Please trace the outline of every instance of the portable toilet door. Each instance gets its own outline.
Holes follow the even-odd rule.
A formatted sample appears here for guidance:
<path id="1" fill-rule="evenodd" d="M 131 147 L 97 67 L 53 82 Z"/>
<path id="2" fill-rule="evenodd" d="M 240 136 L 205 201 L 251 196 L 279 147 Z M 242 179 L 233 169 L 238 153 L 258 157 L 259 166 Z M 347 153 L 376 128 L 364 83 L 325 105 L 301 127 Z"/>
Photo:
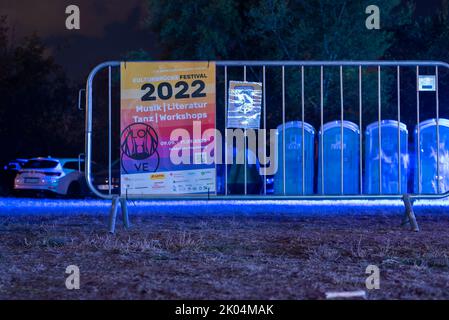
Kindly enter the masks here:
<path id="1" fill-rule="evenodd" d="M 318 175 L 318 192 L 321 194 L 356 194 L 360 193 L 359 185 L 360 153 L 360 131 L 358 125 L 349 121 L 343 121 L 343 171 L 342 168 L 341 147 L 342 143 L 341 134 L 341 121 L 333 121 L 325 124 L 319 134 L 319 152 Z M 340 181 L 343 172 L 343 189 Z M 321 169 L 323 163 L 323 174 Z M 323 154 L 325 159 L 322 160 Z"/>
<path id="2" fill-rule="evenodd" d="M 449 120 L 439 118 L 439 150 L 437 150 L 437 124 L 436 119 L 431 119 L 424 121 L 419 124 L 420 138 L 420 146 L 418 146 L 418 126 L 415 130 L 414 135 L 416 153 L 415 158 L 415 163 L 420 164 L 420 168 L 419 173 L 415 164 L 414 169 L 414 193 L 431 194 L 444 193 L 449 191 Z M 439 163 L 437 166 L 437 159 L 439 156 Z M 420 153 L 418 158 L 417 152 Z"/>
<path id="3" fill-rule="evenodd" d="M 313 194 L 314 162 L 314 149 L 315 129 L 309 124 L 304 122 L 304 147 L 302 143 L 303 122 L 299 121 L 285 122 L 285 195 L 292 195 Z M 274 194 L 279 195 L 284 195 L 284 179 L 283 136 L 284 124 L 277 127 L 278 159 L 278 168 L 274 178 Z M 303 190 L 303 166 L 304 168 L 304 193 Z M 304 167 L 302 162 L 303 155 L 303 146 L 304 148 Z"/>
<path id="4" fill-rule="evenodd" d="M 245 194 L 245 188 L 246 190 L 246 194 L 260 194 L 262 190 L 262 177 L 260 174 L 260 164 L 254 152 L 249 148 L 243 149 L 238 151 L 237 147 L 233 147 L 233 160 L 232 164 L 227 164 L 227 187 L 229 194 L 236 195 L 241 195 Z M 240 151 L 243 159 L 247 158 L 241 163 L 237 163 L 237 156 Z"/>
<path id="5" fill-rule="evenodd" d="M 394 120 L 384 120 L 380 122 L 381 132 L 381 148 L 379 151 L 379 122 L 374 122 L 368 126 L 365 133 L 365 188 L 364 192 L 368 194 L 403 194 L 407 193 L 407 172 L 409 160 L 408 151 L 408 131 L 405 124 L 400 123 L 398 129 L 398 122 Z M 398 156 L 398 132 L 400 139 L 400 156 Z M 399 160 L 400 162 L 400 174 L 401 178 L 399 181 Z M 381 166 L 381 174 L 379 177 L 379 170 Z"/>

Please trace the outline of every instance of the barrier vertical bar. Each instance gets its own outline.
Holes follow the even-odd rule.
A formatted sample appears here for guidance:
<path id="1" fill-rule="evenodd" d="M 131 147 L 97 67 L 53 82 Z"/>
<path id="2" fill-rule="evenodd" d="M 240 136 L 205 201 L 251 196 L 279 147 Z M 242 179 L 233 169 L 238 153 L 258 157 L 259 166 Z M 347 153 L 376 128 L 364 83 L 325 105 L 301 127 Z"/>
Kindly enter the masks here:
<path id="1" fill-rule="evenodd" d="M 264 137 L 264 151 L 265 155 L 267 151 L 266 148 L 267 148 L 266 141 L 267 137 L 266 118 L 266 90 L 265 86 L 266 82 L 266 67 L 264 64 L 263 69 L 263 83 L 262 87 L 263 91 L 263 119 Z M 267 182 L 266 175 L 265 173 L 264 180 L 264 195 L 268 194 L 267 193 Z M 271 149 L 269 153 L 273 152 Z"/>
<path id="2" fill-rule="evenodd" d="M 381 138 L 382 138 L 381 131 L 381 68 L 379 64 L 378 66 L 378 137 L 379 157 L 379 194 L 382 194 L 382 155 L 383 157 Z"/>
<path id="3" fill-rule="evenodd" d="M 322 194 L 325 194 L 324 190 L 324 141 L 323 136 L 324 116 L 324 107 L 323 86 L 323 65 L 321 65 L 320 70 L 320 112 L 321 132 L 321 154 L 321 185 Z"/>
<path id="4" fill-rule="evenodd" d="M 436 125 L 437 143 L 437 191 L 438 195 L 441 191 L 440 187 L 441 189 L 440 182 L 441 184 L 440 171 L 440 140 L 439 119 L 439 84 L 438 86 L 439 78 L 439 70 L 437 65 L 435 69 L 435 70 L 436 100 L 436 121 L 437 127 Z"/>
<path id="5" fill-rule="evenodd" d="M 244 194 L 247 195 L 247 130 L 245 127 L 244 132 Z M 244 66 L 244 81 L 246 81 L 247 77 L 247 68 L 245 64 Z"/>
<path id="6" fill-rule="evenodd" d="M 222 147 L 222 145 L 217 143 L 217 135 L 215 131 L 214 136 L 214 159 L 215 179 L 215 196 L 217 196 L 219 192 L 218 183 L 218 176 L 217 171 L 218 173 L 217 167 L 218 163 L 217 162 L 217 151 L 219 146 Z M 218 125 L 217 117 L 218 115 L 216 110 L 214 117 L 215 124 L 214 126 L 216 132 L 217 130 L 217 123 Z M 215 79 L 215 83 L 217 86 L 217 75 Z M 217 110 L 218 100 L 217 98 L 216 104 L 216 108 Z M 209 193 L 211 188 L 207 188 L 207 192 Z M 221 156 L 223 155 L 220 152 Z M 203 155 L 200 157 L 203 158 L 203 156 Z M 221 134 L 220 137 L 222 137 Z M 202 163 L 203 161 L 203 159 L 202 159 Z M 219 160 L 222 161 L 222 159 Z"/>
<path id="7" fill-rule="evenodd" d="M 344 192 L 344 128 L 343 124 L 344 118 L 344 112 L 343 81 L 343 68 L 340 64 L 340 97 L 341 119 L 341 129 L 340 127 L 341 132 L 340 147 L 341 147 L 340 154 L 340 180 L 341 178 L 340 185 L 340 192 L 343 196 Z M 324 129 L 322 137 L 324 138 Z"/>
<path id="8" fill-rule="evenodd" d="M 397 131 L 398 139 L 398 193 L 402 193 L 401 164 L 401 130 L 400 126 L 401 116 L 401 108 L 400 81 L 400 66 L 397 66 L 397 102 L 398 122 L 398 133 Z"/>
<path id="9" fill-rule="evenodd" d="M 363 194 L 363 172 L 362 161 L 363 157 L 362 148 L 362 137 L 363 133 L 362 126 L 362 67 L 363 66 L 359 65 L 359 128 L 360 132 L 359 137 L 359 146 L 360 144 L 359 151 L 359 182 L 360 194 Z"/>
<path id="10" fill-rule="evenodd" d="M 304 137 L 305 131 L 304 127 L 305 117 L 305 103 L 304 96 L 305 98 L 304 91 L 304 66 L 301 66 L 301 104 L 302 124 L 302 147 L 301 145 L 302 153 L 302 195 L 306 194 L 305 193 L 305 135 Z"/>
<path id="11" fill-rule="evenodd" d="M 112 132 L 112 103 L 111 99 L 112 95 L 111 90 L 112 83 L 111 77 L 112 79 L 112 73 L 111 66 L 109 66 L 108 69 L 108 122 L 109 120 L 108 129 L 108 191 L 110 196 L 112 193 L 112 167 L 111 169 L 112 161 L 112 136 L 111 138 Z"/>
<path id="12" fill-rule="evenodd" d="M 421 160 L 420 151 L 421 147 L 420 138 L 420 125 L 419 127 L 420 121 L 420 104 L 419 77 L 419 66 L 416 66 L 416 86 L 417 102 L 416 106 L 417 110 L 417 136 L 418 134 L 417 141 L 417 161 L 418 181 L 418 193 L 421 194 Z"/>
<path id="13" fill-rule="evenodd" d="M 225 133 L 225 177 L 224 181 L 225 195 L 228 195 L 228 189 L 227 185 L 228 175 L 228 165 L 227 161 L 228 157 L 228 133 L 227 126 L 228 96 L 228 91 L 227 70 L 227 66 L 224 66 L 224 71 L 225 91 L 224 95 L 225 105 L 225 129 L 224 127 Z"/>
<path id="14" fill-rule="evenodd" d="M 283 194 L 286 195 L 286 172 L 285 145 L 286 145 L 285 138 L 285 67 L 283 64 L 282 69 L 282 111 L 283 131 L 283 181 Z"/>

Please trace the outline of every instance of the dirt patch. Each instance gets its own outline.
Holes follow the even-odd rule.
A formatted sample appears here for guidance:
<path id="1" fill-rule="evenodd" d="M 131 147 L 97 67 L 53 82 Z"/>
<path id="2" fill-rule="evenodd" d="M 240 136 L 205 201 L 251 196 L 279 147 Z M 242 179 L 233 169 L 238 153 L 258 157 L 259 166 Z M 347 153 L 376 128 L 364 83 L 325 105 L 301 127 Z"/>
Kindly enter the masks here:
<path id="1" fill-rule="evenodd" d="M 367 299 L 449 299 L 449 220 L 445 217 L 419 217 L 421 232 L 415 233 L 400 227 L 400 217 L 376 216 L 298 218 L 286 217 L 207 217 L 201 218 L 161 216 L 159 217 L 132 217 L 133 228 L 127 232 L 119 225 L 116 236 L 107 233 L 105 219 L 91 216 L 51 217 L 0 217 L 0 299 L 323 299 L 326 291 L 365 290 L 366 267 L 371 264 L 377 265 L 381 271 L 380 289 L 367 291 Z M 78 265 L 81 273 L 81 289 L 69 291 L 65 287 L 67 265 Z"/>

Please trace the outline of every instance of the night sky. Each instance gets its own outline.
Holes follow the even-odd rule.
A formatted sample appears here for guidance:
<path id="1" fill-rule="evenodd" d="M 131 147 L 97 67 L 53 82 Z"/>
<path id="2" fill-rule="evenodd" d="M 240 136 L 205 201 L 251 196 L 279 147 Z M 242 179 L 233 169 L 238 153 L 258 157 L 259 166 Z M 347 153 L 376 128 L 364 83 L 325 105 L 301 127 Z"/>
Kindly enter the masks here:
<path id="1" fill-rule="evenodd" d="M 27 0 L 0 0 L 0 15 L 7 15 L 12 32 L 11 37 L 13 42 L 18 42 L 24 36 L 36 33 L 43 39 L 60 64 L 64 67 L 69 77 L 76 82 L 84 81 L 90 69 L 98 63 L 108 60 L 121 60 L 129 51 L 143 49 L 150 52 L 156 59 L 159 54 L 156 35 L 144 29 L 142 25 L 146 15 L 146 10 L 145 0 L 41 0 L 37 1 Z M 65 9 L 69 4 L 75 4 L 80 7 L 81 15 L 81 30 L 66 30 L 65 25 L 66 16 Z M 441 0 L 417 0 L 419 14 L 433 14 Z"/>
<path id="2" fill-rule="evenodd" d="M 11 33 L 11 41 L 18 42 L 25 36 L 35 33 L 41 37 L 56 57 L 58 63 L 64 66 L 70 78 L 76 82 L 83 81 L 92 67 L 103 61 L 123 58 L 129 51 L 141 49 L 156 53 L 155 36 L 141 26 L 146 15 L 145 1 L 139 0 L 76 0 L 41 0 L 37 1 L 25 0 L 0 0 L 0 15 L 7 15 Z M 66 30 L 65 25 L 66 16 L 65 9 L 70 4 L 78 5 L 81 13 L 81 30 Z"/>

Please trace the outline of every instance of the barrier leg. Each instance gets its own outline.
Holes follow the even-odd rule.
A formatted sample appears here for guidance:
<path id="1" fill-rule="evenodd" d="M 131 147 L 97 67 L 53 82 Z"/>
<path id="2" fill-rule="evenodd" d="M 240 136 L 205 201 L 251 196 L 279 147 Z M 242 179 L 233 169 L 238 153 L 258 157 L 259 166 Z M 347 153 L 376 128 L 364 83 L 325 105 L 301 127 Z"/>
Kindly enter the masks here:
<path id="1" fill-rule="evenodd" d="M 129 220 L 127 204 L 127 202 L 125 198 L 120 198 L 120 202 L 122 213 L 123 222 L 126 229 L 127 229 L 130 227 Z"/>
<path id="2" fill-rule="evenodd" d="M 407 213 L 405 213 L 402 220 L 401 225 L 402 226 L 410 225 L 408 224 L 410 223 Z"/>
<path id="3" fill-rule="evenodd" d="M 405 195 L 404 194 L 403 199 L 405 206 L 405 216 L 403 221 L 403 225 L 407 224 L 407 222 L 409 222 L 413 231 L 417 232 L 419 231 L 419 227 L 417 223 L 415 215 L 413 210 L 413 206 L 409 195 Z"/>
<path id="4" fill-rule="evenodd" d="M 109 232 L 111 233 L 115 233 L 115 229 L 116 219 L 119 201 L 119 197 L 113 197 L 112 200 L 112 204 L 109 219 Z"/>

